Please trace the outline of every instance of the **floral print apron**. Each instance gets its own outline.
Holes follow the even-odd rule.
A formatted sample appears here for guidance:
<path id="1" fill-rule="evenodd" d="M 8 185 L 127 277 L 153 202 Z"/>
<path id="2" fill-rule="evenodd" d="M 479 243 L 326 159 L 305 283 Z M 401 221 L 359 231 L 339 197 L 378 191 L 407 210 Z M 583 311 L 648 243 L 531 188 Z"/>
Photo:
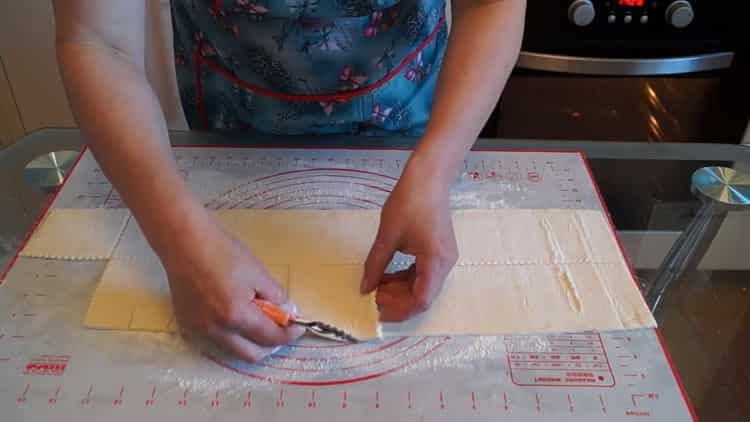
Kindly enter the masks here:
<path id="1" fill-rule="evenodd" d="M 239 129 L 278 134 L 361 134 L 384 135 L 396 133 L 417 136 L 423 132 L 429 117 L 438 73 L 447 41 L 444 0 L 171 0 L 176 69 L 182 103 L 190 128 L 201 130 L 226 130 Z"/>

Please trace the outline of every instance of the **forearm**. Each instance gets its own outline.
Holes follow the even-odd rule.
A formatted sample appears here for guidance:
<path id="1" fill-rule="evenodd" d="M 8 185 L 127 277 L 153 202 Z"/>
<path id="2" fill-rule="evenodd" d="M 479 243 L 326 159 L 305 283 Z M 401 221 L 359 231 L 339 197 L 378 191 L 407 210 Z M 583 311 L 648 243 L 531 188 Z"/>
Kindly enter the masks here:
<path id="1" fill-rule="evenodd" d="M 177 170 L 169 145 L 166 126 L 160 106 L 139 65 L 130 61 L 119 52 L 105 46 L 75 42 L 60 42 L 58 46 L 58 56 L 65 85 L 71 105 L 85 139 L 103 170 L 134 215 L 157 252 L 168 249 L 167 242 L 185 235 L 192 228 L 198 230 L 206 223 L 205 212 L 193 197 Z"/>
<path id="2" fill-rule="evenodd" d="M 430 121 L 422 140 L 415 151 L 414 158 L 425 163 L 433 172 L 432 176 L 443 176 L 447 184 L 453 178 L 466 153 L 474 143 L 497 102 L 517 59 L 523 32 L 525 0 L 454 0 L 453 26 L 438 82 Z"/>

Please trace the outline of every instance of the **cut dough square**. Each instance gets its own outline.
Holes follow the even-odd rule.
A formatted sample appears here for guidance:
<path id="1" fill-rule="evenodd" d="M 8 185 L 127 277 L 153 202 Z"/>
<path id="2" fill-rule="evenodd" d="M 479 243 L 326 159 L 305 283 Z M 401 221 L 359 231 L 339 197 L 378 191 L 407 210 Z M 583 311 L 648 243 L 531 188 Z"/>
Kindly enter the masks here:
<path id="1" fill-rule="evenodd" d="M 516 213 L 510 213 L 506 211 L 498 214 L 499 226 L 493 240 L 497 250 L 491 251 L 501 258 L 494 260 L 501 264 L 515 264 L 524 265 L 550 263 L 554 261 L 546 242 L 546 236 L 540 222 L 541 210 L 520 210 Z"/>
<path id="2" fill-rule="evenodd" d="M 279 264 L 286 264 L 288 255 L 294 246 L 288 236 L 288 228 L 271 219 L 258 218 L 254 214 L 263 211 L 252 211 L 248 214 L 243 210 L 220 210 L 213 213 L 213 215 L 225 231 L 235 236 L 242 242 L 266 265 Z M 261 224 L 257 224 L 257 220 L 261 220 Z"/>
<path id="3" fill-rule="evenodd" d="M 619 251 L 608 225 L 601 212 L 588 210 L 524 210 L 511 209 L 489 212 L 485 210 L 465 210 L 454 213 L 453 220 L 460 255 L 458 265 L 514 265 L 559 264 L 590 262 L 618 262 Z"/>
<path id="4" fill-rule="evenodd" d="M 157 255 L 154 252 L 143 234 L 139 225 L 135 218 L 130 218 L 125 227 L 112 255 L 114 258 L 121 259 L 139 258 L 158 259 Z"/>
<path id="5" fill-rule="evenodd" d="M 73 260 L 103 260 L 109 258 L 129 217 L 129 211 L 122 209 L 113 210 L 107 209 L 54 209 L 49 212 L 20 253 L 20 256 L 52 259 Z"/>
<path id="6" fill-rule="evenodd" d="M 316 266 L 291 266 L 289 299 L 297 306 L 300 313 L 305 319 L 321 321 L 332 324 L 346 331 L 358 339 L 370 339 L 380 337 L 379 326 L 379 314 L 375 300 L 374 294 L 360 295 L 359 287 L 363 274 L 363 267 L 359 265 L 318 265 Z"/>
<path id="7" fill-rule="evenodd" d="M 626 265 L 621 258 L 620 262 L 612 264 L 595 264 L 591 267 L 597 274 L 597 278 L 604 281 L 603 286 L 606 290 L 605 294 L 611 307 L 616 313 L 624 328 L 653 327 L 657 325 L 652 313 L 647 308 L 641 292 Z"/>
<path id="8" fill-rule="evenodd" d="M 551 259 L 550 263 L 555 263 L 559 264 L 568 263 L 591 262 L 593 258 L 586 242 L 584 234 L 581 230 L 579 223 L 579 216 L 578 212 L 573 213 L 567 212 L 559 212 L 562 210 L 546 210 L 539 215 L 539 225 L 544 234 L 546 248 Z"/>
<path id="9" fill-rule="evenodd" d="M 270 210 L 220 210 L 213 214 L 225 230 L 235 235 L 255 253 L 261 261 L 268 265 L 279 264 L 363 264 L 378 226 L 379 218 L 379 211 L 334 211 Z"/>
<path id="10" fill-rule="evenodd" d="M 576 214 L 581 231 L 584 236 L 594 262 L 599 263 L 624 263 L 623 252 L 620 248 L 607 217 L 604 213 L 590 210 L 579 210 Z"/>
<path id="11" fill-rule="evenodd" d="M 163 268 L 158 260 L 129 258 L 131 259 L 113 259 L 109 261 L 101 277 L 85 319 L 85 326 L 92 328 L 135 329 L 154 331 L 165 331 L 171 318 L 171 307 L 168 283 Z"/>
<path id="12" fill-rule="evenodd" d="M 126 282 L 133 286 L 133 291 L 140 291 L 140 294 L 134 294 L 130 300 L 133 305 L 133 317 L 130 323 L 129 329 L 147 331 L 166 331 L 173 316 L 170 292 L 167 276 L 160 262 L 155 259 L 129 259 L 112 261 L 119 265 L 114 266 L 120 270 L 109 277 L 122 276 Z M 139 276 L 130 278 L 126 275 L 135 273 Z M 130 266 L 130 271 L 121 271 Z"/>
<path id="13" fill-rule="evenodd" d="M 161 332 L 168 331 L 172 331 L 177 327 L 172 326 L 174 315 L 170 296 L 168 290 L 165 294 L 157 294 L 153 297 L 142 301 L 135 305 L 133 313 L 133 317 L 128 328 L 129 330 Z"/>
<path id="14" fill-rule="evenodd" d="M 524 329 L 528 318 L 511 317 L 527 315 L 528 305 L 522 298 L 528 287 L 527 277 L 519 277 L 526 271 L 528 266 L 512 265 L 500 266 L 463 266 L 455 267 L 445 282 L 442 290 L 428 311 L 402 323 L 383 323 L 382 328 L 383 336 L 414 335 L 435 335 L 480 334 L 510 332 Z"/>
<path id="15" fill-rule="evenodd" d="M 553 261 L 545 245 L 546 239 L 538 218 L 539 210 L 498 210 L 491 212 L 484 210 L 463 210 L 453 214 L 454 232 L 456 233 L 458 248 L 460 253 L 458 265 L 504 265 L 542 263 Z"/>
<path id="16" fill-rule="evenodd" d="M 84 326 L 90 328 L 112 330 L 129 330 L 134 310 L 134 304 L 127 299 L 132 290 L 127 286 L 116 286 L 108 285 L 104 287 L 100 285 L 95 292 L 86 315 L 84 322 Z"/>

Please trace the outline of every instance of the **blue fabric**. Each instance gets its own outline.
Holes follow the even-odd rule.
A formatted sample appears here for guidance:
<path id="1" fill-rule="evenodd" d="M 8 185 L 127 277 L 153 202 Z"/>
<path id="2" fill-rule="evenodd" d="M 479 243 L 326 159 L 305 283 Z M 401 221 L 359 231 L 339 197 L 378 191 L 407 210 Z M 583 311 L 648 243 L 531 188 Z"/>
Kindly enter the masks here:
<path id="1" fill-rule="evenodd" d="M 175 56 L 178 83 L 185 113 L 191 128 L 209 130 L 242 129 L 281 134 L 321 134 L 344 133 L 379 135 L 397 133 L 417 136 L 422 133 L 429 117 L 435 85 L 447 42 L 447 30 L 444 17 L 445 0 L 172 0 Z"/>

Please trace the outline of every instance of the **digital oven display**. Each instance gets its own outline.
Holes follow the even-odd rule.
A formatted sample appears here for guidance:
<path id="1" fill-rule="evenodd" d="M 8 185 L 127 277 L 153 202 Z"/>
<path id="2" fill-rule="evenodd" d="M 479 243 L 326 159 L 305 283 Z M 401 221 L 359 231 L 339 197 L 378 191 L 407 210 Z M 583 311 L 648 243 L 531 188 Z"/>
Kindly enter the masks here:
<path id="1" fill-rule="evenodd" d="M 645 2 L 645 0 L 618 0 L 618 2 L 619 6 L 636 7 L 643 7 Z"/>

